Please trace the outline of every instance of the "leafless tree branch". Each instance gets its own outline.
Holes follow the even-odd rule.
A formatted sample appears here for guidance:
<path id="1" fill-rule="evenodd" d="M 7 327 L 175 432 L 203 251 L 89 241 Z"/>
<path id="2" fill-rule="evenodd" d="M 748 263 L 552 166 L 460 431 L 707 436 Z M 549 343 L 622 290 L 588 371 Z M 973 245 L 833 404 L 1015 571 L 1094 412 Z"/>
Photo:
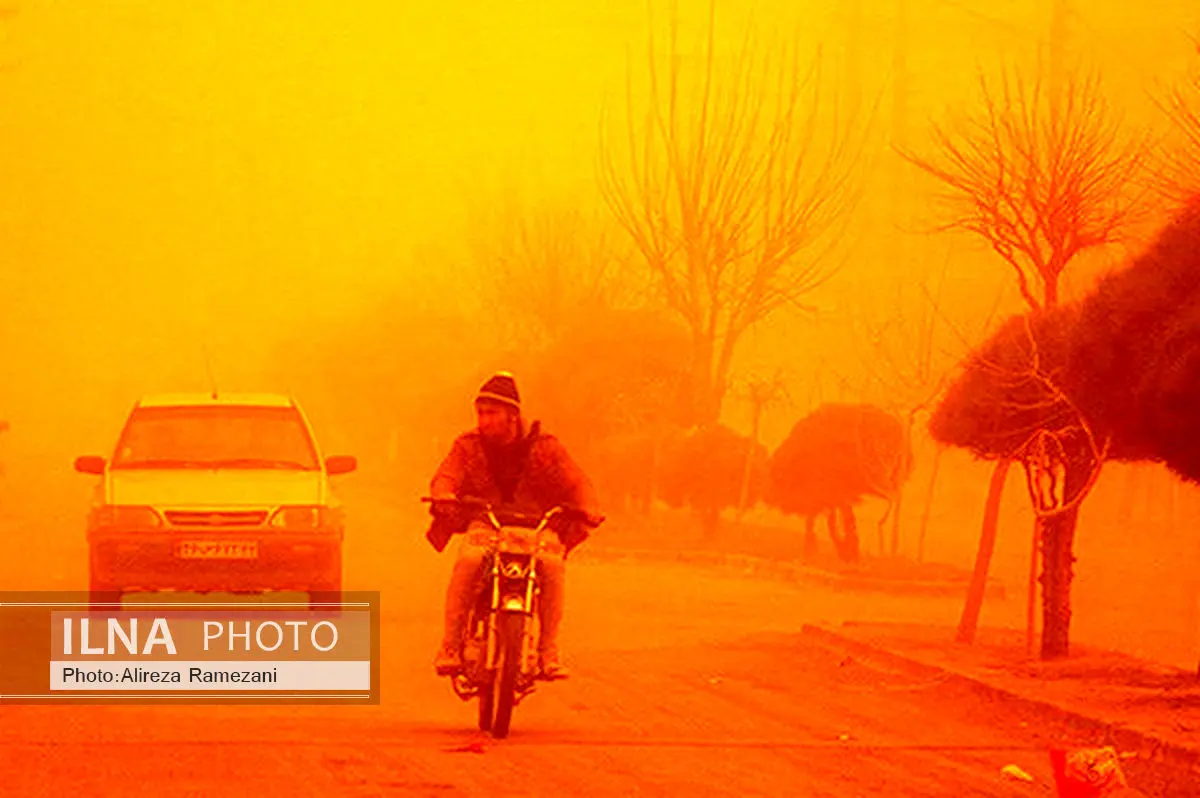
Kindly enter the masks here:
<path id="1" fill-rule="evenodd" d="M 821 55 L 805 70 L 796 52 L 761 53 L 749 31 L 727 67 L 719 69 L 714 38 L 716 27 L 715 0 L 708 7 L 707 37 L 699 69 L 687 70 L 678 49 L 676 20 L 672 20 L 664 78 L 652 35 L 648 53 L 649 97 L 644 115 L 637 112 L 630 78 L 627 84 L 626 158 L 619 164 L 614 144 L 603 132 L 598 174 L 602 195 L 662 288 L 665 301 L 688 324 L 695 341 L 695 372 L 711 420 L 719 410 L 736 346 L 744 332 L 781 307 L 795 304 L 830 277 L 836 268 L 821 246 L 858 199 L 860 164 L 867 125 L 856 119 L 841 120 L 835 101 L 832 126 L 823 123 Z M 684 89 L 696 83 L 690 96 Z"/>
<path id="2" fill-rule="evenodd" d="M 1134 187 L 1147 159 L 1147 138 L 1127 137 L 1104 101 L 1098 74 L 1075 72 L 1069 75 L 1055 107 L 1038 77 L 1028 79 L 1006 69 L 997 87 L 980 75 L 981 109 L 960 115 L 949 125 L 933 125 L 934 155 L 924 156 L 899 150 L 900 156 L 940 182 L 950 226 L 980 235 L 1013 268 L 1023 300 L 1033 310 L 1057 304 L 1059 280 L 1064 269 L 1080 252 L 1114 243 L 1141 209 L 1141 195 Z"/>
<path id="3" fill-rule="evenodd" d="M 470 242 L 483 300 L 510 327 L 519 329 L 523 339 L 543 343 L 555 337 L 585 309 L 635 304 L 638 288 L 631 265 L 631 254 L 622 246 L 624 242 L 607 221 L 574 207 L 549 205 L 526 207 L 512 201 L 502 206 L 489 218 L 477 218 L 472 222 Z"/>
<path id="4" fill-rule="evenodd" d="M 1200 193 L 1200 130 L 1200 70 L 1194 70 L 1192 74 L 1169 90 L 1166 97 L 1154 97 L 1153 100 L 1170 124 L 1171 133 L 1160 142 L 1156 152 L 1149 182 L 1152 189 L 1172 203 L 1183 205 Z"/>

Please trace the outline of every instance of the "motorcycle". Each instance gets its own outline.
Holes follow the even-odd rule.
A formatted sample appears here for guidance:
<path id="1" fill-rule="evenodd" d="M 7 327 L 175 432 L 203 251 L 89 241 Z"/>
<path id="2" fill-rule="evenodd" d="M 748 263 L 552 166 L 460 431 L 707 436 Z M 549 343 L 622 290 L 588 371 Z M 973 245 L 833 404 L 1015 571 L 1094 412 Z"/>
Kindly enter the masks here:
<path id="1" fill-rule="evenodd" d="M 489 534 L 483 564 L 484 579 L 464 626 L 461 654 L 464 668 L 450 676 L 455 694 L 465 702 L 478 698 L 478 727 L 498 739 L 508 736 L 513 709 L 536 689 L 536 682 L 547 679 L 539 670 L 539 589 L 536 564 L 548 541 L 554 520 L 581 522 L 594 529 L 605 520 L 567 506 L 555 506 L 540 516 L 499 510 L 484 502 L 471 499 L 435 500 L 426 496 L 422 502 L 457 506 L 472 518 L 484 521 Z"/>

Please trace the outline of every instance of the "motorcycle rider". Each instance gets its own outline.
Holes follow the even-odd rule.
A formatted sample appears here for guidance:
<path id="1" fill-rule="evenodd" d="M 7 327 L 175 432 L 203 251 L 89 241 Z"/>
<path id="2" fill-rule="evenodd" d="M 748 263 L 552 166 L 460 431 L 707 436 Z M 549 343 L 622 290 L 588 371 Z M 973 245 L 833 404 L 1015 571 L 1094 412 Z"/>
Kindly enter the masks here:
<path id="1" fill-rule="evenodd" d="M 451 675 L 462 668 L 460 648 L 464 623 L 480 585 L 488 532 L 479 525 L 468 528 L 467 517 L 450 505 L 438 501 L 469 497 L 486 501 L 496 508 L 539 515 L 559 504 L 570 504 L 594 516 L 597 511 L 594 487 L 557 438 L 541 431 L 540 422 L 534 421 L 527 431 L 521 413 L 520 396 L 512 373 L 501 371 L 486 381 L 476 396 L 477 427 L 459 436 L 432 478 L 431 489 L 433 520 L 426 537 L 439 553 L 456 533 L 463 533 L 446 596 L 444 639 L 434 664 L 439 675 Z M 582 522 L 551 522 L 558 540 L 552 538 L 539 558 L 540 610 L 540 668 L 543 678 L 567 678 L 557 641 L 562 616 L 566 555 L 590 534 Z"/>

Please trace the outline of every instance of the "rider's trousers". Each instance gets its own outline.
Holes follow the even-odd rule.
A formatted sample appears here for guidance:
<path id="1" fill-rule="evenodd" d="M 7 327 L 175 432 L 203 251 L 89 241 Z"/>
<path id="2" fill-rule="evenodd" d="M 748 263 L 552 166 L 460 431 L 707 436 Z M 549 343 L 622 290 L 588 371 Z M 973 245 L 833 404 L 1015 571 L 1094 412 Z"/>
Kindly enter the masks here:
<path id="1" fill-rule="evenodd" d="M 484 530 L 471 530 L 461 536 L 446 597 L 445 635 L 443 646 L 448 651 L 456 652 L 471 605 L 478 593 L 483 579 L 482 567 L 488 532 Z M 562 621 L 565 574 L 564 550 L 558 539 L 552 539 L 538 556 L 537 573 L 540 595 L 539 617 L 540 625 L 540 652 L 556 652 L 559 629 Z"/>

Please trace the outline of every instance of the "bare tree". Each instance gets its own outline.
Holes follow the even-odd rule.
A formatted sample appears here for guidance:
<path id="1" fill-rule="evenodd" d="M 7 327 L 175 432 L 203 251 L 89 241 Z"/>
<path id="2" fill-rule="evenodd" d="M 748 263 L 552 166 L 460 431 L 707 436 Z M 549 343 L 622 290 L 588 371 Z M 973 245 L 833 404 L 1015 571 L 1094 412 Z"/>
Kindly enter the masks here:
<path id="1" fill-rule="evenodd" d="M 1073 73 L 1064 85 L 1056 107 L 1043 92 L 1040 77 L 1029 80 L 1005 70 L 998 93 L 981 75 L 982 111 L 960 117 L 956 130 L 936 124 L 931 132 L 939 153 L 932 159 L 901 151 L 901 156 L 942 183 L 950 222 L 945 227 L 969 231 L 983 238 L 1014 270 L 1022 298 L 1032 310 L 1056 305 L 1060 278 L 1067 265 L 1082 252 L 1117 242 L 1140 208 L 1139 198 L 1131 190 L 1145 162 L 1145 139 L 1124 137 L 1119 121 L 1108 111 L 1096 74 Z"/>
<path id="2" fill-rule="evenodd" d="M 547 203 L 530 207 L 512 200 L 486 212 L 479 212 L 471 225 L 469 239 L 481 300 L 514 342 L 535 347 L 547 344 L 584 313 L 634 304 L 641 293 L 631 266 L 631 253 L 618 230 L 604 218 L 575 206 Z"/>
<path id="3" fill-rule="evenodd" d="M 943 443 L 967 448 L 982 458 L 1003 463 L 992 479 L 1002 479 L 1012 461 L 1024 465 L 1027 487 L 1035 514 L 1045 527 L 1066 517 L 1074 518 L 1079 507 L 1094 486 L 1111 451 L 1111 433 L 1098 434 L 1063 386 L 1079 314 L 1078 303 L 1010 318 L 1000 330 L 970 355 L 961 374 L 950 386 L 931 419 L 931 433 Z M 1053 581 L 1064 572 L 1052 566 L 1068 558 L 1073 526 L 1063 533 L 1044 537 L 1047 566 L 1043 581 L 1046 586 L 1044 654 L 1067 644 L 1054 636 L 1067 630 L 1055 620 L 1065 612 L 1069 618 L 1068 593 Z M 984 534 L 974 580 L 958 635 L 965 643 L 972 639 L 981 605 L 987 565 L 996 536 Z M 989 500 L 984 516 L 994 517 L 999 505 Z"/>
<path id="4" fill-rule="evenodd" d="M 984 338 L 997 311 L 1001 295 L 997 294 L 990 310 L 967 330 L 946 315 L 943 309 L 942 293 L 950 259 L 948 254 L 938 274 L 917 276 L 897 282 L 894 294 L 882 294 L 883 309 L 872 309 L 868 302 L 860 302 L 852 320 L 852 332 L 863 378 L 856 394 L 872 396 L 879 407 L 897 417 L 903 425 L 907 451 L 912 448 L 913 431 L 922 417 L 927 420 L 958 362 Z M 903 481 L 899 481 L 894 504 L 879 522 L 880 556 L 890 551 L 892 557 L 899 555 Z M 917 554 L 918 562 L 923 560 L 925 539 L 932 498 L 944 446 L 937 444 L 921 517 Z M 840 365 L 827 364 L 823 367 L 845 384 L 858 383 L 842 372 Z M 884 543 L 884 525 L 891 521 L 890 547 Z M 884 456 L 894 458 L 895 452 L 888 450 Z"/>
<path id="5" fill-rule="evenodd" d="M 913 286 L 901 283 L 884 314 L 857 314 L 854 319 L 854 333 L 858 340 L 855 350 L 862 358 L 866 376 L 865 394 L 879 396 L 878 405 L 903 421 L 906 441 L 911 448 L 912 432 L 918 417 L 930 409 L 943 387 L 956 358 L 946 356 L 935 344 L 940 308 L 940 294 L 947 270 L 944 266 L 939 281 L 933 293 L 924 281 L 916 285 L 921 294 L 920 310 L 915 312 L 905 295 L 905 290 Z M 882 525 L 890 518 L 892 524 L 890 555 L 898 556 L 902 490 L 896 494 L 896 504 L 880 522 L 880 556 L 885 553 Z"/>
<path id="6" fill-rule="evenodd" d="M 893 414 L 874 405 L 858 403 L 824 403 L 799 420 L 773 454 L 765 499 L 767 504 L 785 513 L 806 519 L 805 557 L 816 554 L 816 539 L 813 528 L 815 517 L 825 513 L 839 558 L 846 562 L 856 562 L 861 554 L 853 506 L 864 497 L 870 495 L 886 500 L 890 512 L 895 505 L 899 485 L 909 477 L 913 458 L 905 435 L 902 421 Z M 836 519 L 841 518 L 843 535 L 838 535 Z"/>
<path id="7" fill-rule="evenodd" d="M 736 348 L 745 331 L 786 305 L 803 307 L 801 299 L 836 272 L 827 233 L 846 217 L 857 197 L 858 169 L 866 127 L 853 117 L 842 119 L 834 103 L 831 123 L 822 122 L 820 58 L 805 75 L 794 52 L 759 57 L 749 32 L 727 68 L 717 68 L 715 0 L 708 7 L 707 36 L 698 70 L 687 69 L 677 43 L 678 21 L 672 17 L 666 75 L 661 74 L 652 33 L 648 56 L 649 99 L 645 113 L 639 113 L 632 98 L 632 75 L 628 95 L 627 163 L 619 162 L 614 144 L 603 136 L 598 174 L 602 195 L 650 270 L 668 305 L 683 319 L 691 332 L 694 420 L 701 426 L 717 422 Z"/>
<path id="8" fill-rule="evenodd" d="M 782 370 L 777 370 L 771 377 L 756 375 L 746 378 L 742 392 L 743 398 L 750 407 L 751 421 L 750 444 L 747 453 L 745 467 L 742 477 L 737 512 L 740 521 L 748 508 L 756 453 L 759 443 L 761 423 L 762 418 L 767 409 L 778 404 L 789 402 L 790 398 L 783 375 Z"/>
<path id="9" fill-rule="evenodd" d="M 958 118 L 954 129 L 935 124 L 932 134 L 938 154 L 928 158 L 901 151 L 904 158 L 936 179 L 943 187 L 950 227 L 968 231 L 984 239 L 1014 270 L 1021 296 L 1033 312 L 1057 306 L 1062 271 L 1082 252 L 1115 243 L 1140 208 L 1140 198 L 1132 189 L 1145 162 L 1145 140 L 1126 136 L 1105 103 L 1096 73 L 1070 72 L 1053 95 L 1043 91 L 1040 72 L 1032 79 L 1005 69 L 998 91 L 981 76 L 981 108 Z M 1046 658 L 1067 654 L 1072 546 L 1077 507 L 1067 498 L 1065 512 L 1046 517 L 1039 513 L 1034 534 L 1047 555 L 1042 577 L 1046 616 L 1042 652 Z M 1050 470 L 1068 470 L 1069 485 L 1089 485 L 1091 478 L 1074 474 L 1081 461 L 1062 462 L 1063 446 L 1038 448 L 1045 457 L 1034 457 L 1032 447 L 1022 448 L 1022 461 L 1035 483 Z M 989 560 L 996 529 L 985 527 L 980 546 L 980 557 Z M 994 474 L 986 506 L 997 506 L 1004 479 Z M 973 637 L 976 619 L 964 619 L 959 638 Z M 995 468 L 1006 471 L 1009 465 L 1001 459 Z"/>
<path id="10" fill-rule="evenodd" d="M 1200 71 L 1194 71 L 1191 75 L 1170 89 L 1166 97 L 1154 100 L 1169 122 L 1172 135 L 1167 136 L 1157 150 L 1151 178 L 1152 187 L 1171 202 L 1182 205 L 1195 198 L 1200 189 L 1200 126 Z M 1200 52 L 1200 41 L 1196 49 Z"/>

